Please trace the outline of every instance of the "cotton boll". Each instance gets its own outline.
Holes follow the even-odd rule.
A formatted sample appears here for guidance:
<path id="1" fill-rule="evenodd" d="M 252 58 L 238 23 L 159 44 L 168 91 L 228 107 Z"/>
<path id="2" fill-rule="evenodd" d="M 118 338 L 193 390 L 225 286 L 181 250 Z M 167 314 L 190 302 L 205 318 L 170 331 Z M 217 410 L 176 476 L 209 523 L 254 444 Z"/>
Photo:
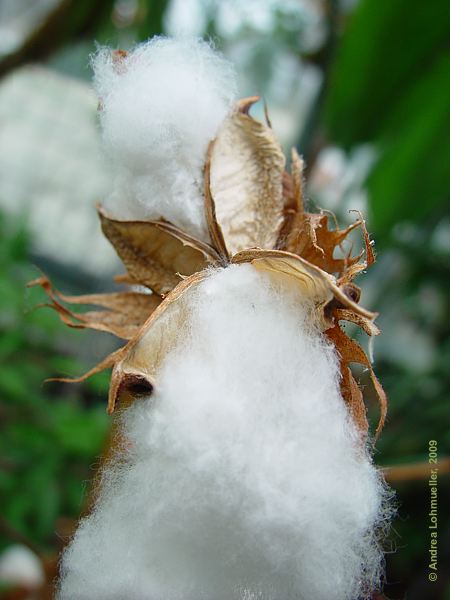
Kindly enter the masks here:
<path id="1" fill-rule="evenodd" d="M 127 443 L 103 475 L 102 491 L 95 512 L 82 522 L 63 558 L 59 600 L 131 598 L 137 600 L 349 600 L 367 597 L 380 578 L 382 559 L 376 531 L 387 517 L 386 502 L 389 495 L 380 476 L 372 463 L 340 395 L 338 362 L 335 351 L 312 322 L 313 309 L 290 277 L 261 273 L 248 264 L 215 271 L 192 291 L 191 309 L 184 338 L 174 340 L 174 348 L 163 363 L 154 395 L 133 405 L 121 415 Z"/>
<path id="2" fill-rule="evenodd" d="M 115 175 L 112 194 L 107 201 L 108 208 L 118 217 L 155 219 L 163 217 L 201 239 L 208 239 L 203 204 L 203 170 L 208 144 L 213 138 L 235 99 L 236 86 L 234 73 L 230 64 L 207 43 L 199 40 L 178 40 L 163 38 L 154 38 L 148 42 L 138 46 L 124 58 L 115 61 L 109 49 L 101 49 L 93 60 L 94 84 L 102 103 L 101 120 L 105 149 L 111 160 Z"/>

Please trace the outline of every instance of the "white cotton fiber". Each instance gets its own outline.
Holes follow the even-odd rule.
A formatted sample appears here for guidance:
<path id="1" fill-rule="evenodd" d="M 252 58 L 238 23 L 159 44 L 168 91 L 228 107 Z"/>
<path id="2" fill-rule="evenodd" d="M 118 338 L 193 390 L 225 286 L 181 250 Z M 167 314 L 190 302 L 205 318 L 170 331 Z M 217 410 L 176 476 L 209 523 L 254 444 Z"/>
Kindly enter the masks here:
<path id="1" fill-rule="evenodd" d="M 311 323 L 311 309 L 294 283 L 286 289 L 286 277 L 274 279 L 247 264 L 213 272 L 196 290 L 187 327 L 188 334 L 175 340 L 174 349 L 164 361 L 154 396 L 137 402 L 121 414 L 127 443 L 103 477 L 103 490 L 94 513 L 82 522 L 63 558 L 59 600 L 116 599 L 147 600 L 352 600 L 365 597 L 379 581 L 383 561 L 377 537 L 386 517 L 385 502 L 389 494 L 349 417 L 339 390 L 336 352 Z"/>
<path id="2" fill-rule="evenodd" d="M 94 85 L 102 104 L 101 121 L 105 149 L 111 161 L 114 173 L 113 191 L 105 204 L 116 217 L 131 219 L 138 218 L 157 219 L 162 217 L 198 237 L 208 239 L 203 204 L 203 170 L 208 144 L 215 136 L 236 97 L 235 75 L 232 66 L 206 42 L 189 39 L 178 40 L 158 37 L 138 46 L 119 62 L 115 62 L 110 49 L 102 48 L 93 59 Z"/>

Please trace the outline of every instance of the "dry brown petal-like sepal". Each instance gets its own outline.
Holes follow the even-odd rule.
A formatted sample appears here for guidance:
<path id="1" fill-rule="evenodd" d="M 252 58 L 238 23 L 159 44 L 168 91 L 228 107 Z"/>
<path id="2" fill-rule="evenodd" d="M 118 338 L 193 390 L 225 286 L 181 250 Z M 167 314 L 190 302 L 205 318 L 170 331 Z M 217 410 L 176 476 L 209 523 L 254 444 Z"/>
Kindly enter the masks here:
<path id="1" fill-rule="evenodd" d="M 292 219 L 292 226 L 284 241 L 280 241 L 278 247 L 299 255 L 313 264 L 328 272 L 340 276 L 347 272 L 361 257 L 348 255 L 341 258 L 334 257 L 337 248 L 341 248 L 342 243 L 353 229 L 361 225 L 359 220 L 344 229 L 329 229 L 329 215 L 322 213 L 317 214 L 312 213 L 296 214 Z"/>
<path id="2" fill-rule="evenodd" d="M 115 282 L 120 284 L 133 285 L 138 285 L 138 282 L 134 279 L 127 273 L 123 273 L 125 274 L 121 274 L 113 276 L 114 283 Z"/>
<path id="3" fill-rule="evenodd" d="M 163 295 L 169 292 L 178 285 L 182 276 L 188 276 L 203 269 L 210 263 L 214 264 L 220 261 L 220 257 L 212 247 L 186 234 L 172 224 L 160 221 L 124 221 L 115 219 L 107 215 L 102 209 L 98 208 L 102 229 L 105 235 L 111 243 L 127 269 L 129 275 L 132 280 L 148 287 L 158 294 Z"/>
<path id="4" fill-rule="evenodd" d="M 363 394 L 354 377 L 350 367 L 341 364 L 341 393 L 348 407 L 352 417 L 359 430 L 365 434 L 367 433 L 369 426 L 366 413 L 366 407 L 363 398 Z"/>
<path id="5" fill-rule="evenodd" d="M 358 420 L 356 422 L 361 425 L 363 424 L 362 414 L 363 410 L 361 403 L 363 403 L 362 394 L 360 401 L 352 382 L 353 376 L 349 376 L 349 363 L 357 363 L 362 365 L 368 369 L 375 391 L 377 395 L 380 409 L 380 415 L 375 434 L 375 440 L 379 436 L 384 424 L 387 411 L 387 397 L 373 370 L 371 363 L 360 345 L 354 340 L 349 338 L 343 331 L 337 323 L 336 325 L 325 332 L 328 338 L 335 346 L 339 354 L 341 370 L 341 390 L 344 398 L 348 404 L 352 414 L 357 416 Z M 362 430 L 367 431 L 367 428 Z"/>
<path id="6" fill-rule="evenodd" d="M 211 193 L 210 181 L 211 157 L 212 145 L 210 144 L 207 154 L 204 172 L 204 186 L 205 208 L 205 213 L 210 237 L 213 245 L 217 250 L 221 257 L 222 265 L 224 266 L 230 261 L 230 255 L 224 237 L 222 229 L 217 220 L 216 205 Z"/>
<path id="7" fill-rule="evenodd" d="M 296 149 L 292 147 L 291 154 L 291 173 L 283 172 L 283 190 L 282 190 L 284 202 L 283 215 L 283 221 L 281 226 L 275 248 L 295 253 L 296 245 L 296 239 L 303 226 L 303 222 L 305 218 L 304 205 L 303 182 L 303 170 L 304 164 L 303 160 L 298 154 Z"/>
<path id="8" fill-rule="evenodd" d="M 44 381 L 49 382 L 79 383 L 80 383 L 95 375 L 105 370 L 113 367 L 122 357 L 126 346 L 125 346 L 118 349 L 111 353 L 96 365 L 88 371 L 82 375 L 78 377 L 71 378 L 67 377 L 61 377 L 49 378 Z"/>
<path id="9" fill-rule="evenodd" d="M 219 251 L 227 257 L 247 248 L 254 247 L 273 248 L 276 244 L 279 230 L 282 224 L 284 203 L 282 191 L 282 183 L 285 160 L 282 150 L 270 127 L 250 117 L 247 111 L 257 98 L 253 98 L 241 100 L 236 111 L 226 118 L 215 139 L 211 144 L 205 169 L 205 194 L 206 212 L 211 238 Z"/>
<path id="10" fill-rule="evenodd" d="M 115 363 L 111 379 L 108 403 L 108 413 L 113 412 L 121 392 L 128 387 L 126 383 L 132 380 L 138 380 L 150 387 L 154 386 L 159 367 L 173 346 L 177 337 L 182 336 L 186 326 L 190 295 L 189 291 L 206 278 L 206 272 L 204 271 L 192 275 L 184 280 L 171 292 L 167 295 L 162 303 L 152 314 L 135 337 L 123 348 L 120 360 Z"/>
<path id="11" fill-rule="evenodd" d="M 351 310 L 343 308 L 337 308 L 333 311 L 332 316 L 338 321 L 342 320 L 354 323 L 364 331 L 367 335 L 372 336 L 376 336 L 380 334 L 380 330 L 374 322 Z"/>
<path id="12" fill-rule="evenodd" d="M 189 298 L 186 293 L 191 288 L 201 282 L 207 275 L 205 270 L 194 274 L 180 282 L 153 311 L 149 318 L 135 331 L 132 339 L 124 346 L 110 354 L 98 364 L 80 377 L 70 378 L 51 378 L 45 381 L 55 381 L 71 383 L 79 383 L 108 368 L 113 368 L 108 399 L 108 413 L 112 413 L 119 397 L 125 397 L 129 405 L 137 395 L 150 393 L 153 388 L 157 373 L 162 361 L 171 349 L 177 336 L 181 335 L 187 321 L 186 316 L 189 309 Z M 66 324 L 71 325 L 71 312 L 60 303 L 60 299 L 70 300 L 84 298 L 99 303 L 104 295 L 98 294 L 77 297 L 57 295 L 47 279 L 43 276 L 28 285 L 41 285 L 52 300 L 62 319 Z M 110 297 L 105 302 L 109 304 L 115 304 Z"/>
<path id="13" fill-rule="evenodd" d="M 373 243 L 370 239 L 370 237 L 366 227 L 365 221 L 359 211 L 353 211 L 358 212 L 360 219 L 356 222 L 361 228 L 365 246 L 365 260 L 361 262 L 357 262 L 357 261 L 346 269 L 340 278 L 339 283 L 342 284 L 352 281 L 355 277 L 357 275 L 365 270 L 374 264 L 376 259 L 373 247 Z M 358 259 L 362 258 L 362 254 Z"/>
<path id="14" fill-rule="evenodd" d="M 322 330 L 328 329 L 334 322 L 333 314 L 326 310 L 327 305 L 335 299 L 341 308 L 345 308 L 364 319 L 371 321 L 375 318 L 376 314 L 366 310 L 346 295 L 343 289 L 337 285 L 333 276 L 298 256 L 284 251 L 256 249 L 251 249 L 240 252 L 233 257 L 233 263 L 251 262 L 257 268 L 286 274 L 296 278 L 304 289 L 304 293 L 313 300 L 317 312 L 318 322 Z"/>
<path id="15" fill-rule="evenodd" d="M 88 328 L 111 333 L 120 338 L 128 340 L 134 337 L 150 314 L 154 311 L 161 301 L 160 297 L 156 295 L 134 292 L 121 292 L 101 294 L 93 294 L 77 296 L 64 295 L 54 288 L 48 278 L 44 276 L 29 283 L 29 287 L 40 285 L 51 300 L 51 304 L 45 305 L 57 311 L 60 318 L 65 324 L 73 328 Z M 107 310 L 88 311 L 83 313 L 75 312 L 66 306 L 62 302 L 81 305 L 96 305 L 102 307 Z"/>
<path id="16" fill-rule="evenodd" d="M 235 111 L 247 115 L 249 115 L 250 110 L 253 105 L 260 100 L 260 96 L 254 96 L 246 97 L 241 99 L 237 101 L 235 107 Z"/>
<path id="17" fill-rule="evenodd" d="M 302 184 L 302 178 L 303 162 L 294 148 L 292 154 L 291 174 L 284 172 L 283 177 L 284 218 L 276 245 L 277 249 L 287 251 L 298 255 L 324 270 L 339 277 L 339 283 L 349 282 L 359 273 L 375 262 L 375 258 L 364 220 L 359 213 L 359 219 L 344 229 L 339 228 L 336 219 L 332 213 L 328 214 L 324 211 L 320 213 L 309 213 L 304 211 L 304 198 Z M 343 252 L 342 243 L 353 229 L 361 227 L 365 243 L 366 260 L 360 262 L 362 255 L 351 256 L 351 251 L 341 258 L 334 257 L 337 247 Z M 334 222 L 334 229 L 329 229 L 330 216 Z"/>

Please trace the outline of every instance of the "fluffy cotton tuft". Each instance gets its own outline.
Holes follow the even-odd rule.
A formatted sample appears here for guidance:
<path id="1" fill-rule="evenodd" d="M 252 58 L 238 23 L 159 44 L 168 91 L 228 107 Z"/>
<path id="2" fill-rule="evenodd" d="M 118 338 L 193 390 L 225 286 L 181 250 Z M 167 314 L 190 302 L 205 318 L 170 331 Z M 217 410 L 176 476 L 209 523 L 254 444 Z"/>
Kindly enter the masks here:
<path id="1" fill-rule="evenodd" d="M 158 37 L 138 46 L 120 61 L 115 61 L 110 49 L 102 48 L 93 59 L 94 85 L 102 104 L 101 121 L 105 149 L 111 161 L 114 174 L 113 191 L 105 204 L 116 217 L 129 219 L 140 218 L 155 219 L 163 217 L 201 239 L 208 238 L 203 206 L 202 175 L 208 144 L 215 136 L 236 97 L 235 75 L 232 66 L 207 43 L 199 40 L 177 40 Z"/>
<path id="2" fill-rule="evenodd" d="M 80 526 L 63 559 L 59 599 L 204 600 L 350 600 L 365 598 L 381 578 L 382 554 L 376 536 L 385 519 L 386 487 L 361 441 L 340 394 L 337 354 L 311 322 L 311 308 L 294 285 L 286 290 L 286 279 L 275 279 L 244 264 L 213 272 L 196 290 L 184 337 L 180 336 L 163 365 L 156 392 L 121 413 L 126 445 L 103 475 L 103 489 L 95 511 Z"/>

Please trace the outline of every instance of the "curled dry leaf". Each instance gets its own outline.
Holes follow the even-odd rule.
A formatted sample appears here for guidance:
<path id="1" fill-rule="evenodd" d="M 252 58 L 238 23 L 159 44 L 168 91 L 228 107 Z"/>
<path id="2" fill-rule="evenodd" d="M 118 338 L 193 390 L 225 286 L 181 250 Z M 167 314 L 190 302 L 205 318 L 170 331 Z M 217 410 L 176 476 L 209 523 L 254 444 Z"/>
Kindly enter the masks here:
<path id="1" fill-rule="evenodd" d="M 349 338 L 343 331 L 337 323 L 325 332 L 328 338 L 335 346 L 340 356 L 341 376 L 341 389 L 343 396 L 347 403 L 353 416 L 361 427 L 363 431 L 367 431 L 367 422 L 365 414 L 366 412 L 362 396 L 350 370 L 349 365 L 352 363 L 357 363 L 362 365 L 368 369 L 375 391 L 377 395 L 380 409 L 380 416 L 375 435 L 375 439 L 379 436 L 385 421 L 387 409 L 387 397 L 373 370 L 371 363 L 362 348 L 356 341 Z"/>
<path id="2" fill-rule="evenodd" d="M 92 368 L 82 375 L 78 377 L 63 377 L 49 378 L 44 381 L 48 382 L 55 381 L 57 382 L 74 383 L 80 383 L 84 381 L 92 376 L 105 370 L 111 368 L 120 360 L 124 353 L 125 346 L 118 349 L 111 353 L 96 365 Z"/>
<path id="3" fill-rule="evenodd" d="M 64 295 L 55 289 L 47 278 L 43 276 L 29 283 L 28 287 L 41 286 L 50 299 L 52 304 L 45 304 L 57 311 L 62 321 L 67 325 L 74 328 L 88 328 L 108 332 L 113 334 L 120 338 L 128 340 L 135 338 L 144 323 L 161 302 L 161 298 L 154 294 L 133 292 L 121 292 L 105 294 L 93 294 L 77 296 Z M 66 377 L 50 378 L 46 381 L 57 381 L 71 383 L 79 383 L 100 372 L 114 366 L 122 357 L 127 345 L 111 353 L 89 371 L 78 377 L 70 378 Z M 91 311 L 83 313 L 77 313 L 65 306 L 62 302 L 80 305 L 86 305 L 90 304 L 100 306 L 107 310 Z"/>
<path id="4" fill-rule="evenodd" d="M 167 293 L 177 286 L 183 276 L 188 276 L 205 268 L 209 263 L 213 264 L 220 261 L 220 257 L 212 247 L 186 234 L 172 224 L 160 221 L 123 221 L 111 218 L 100 208 L 98 210 L 103 232 L 113 246 L 126 267 L 131 280 L 148 287 L 156 293 L 162 295 Z"/>
<path id="5" fill-rule="evenodd" d="M 303 215 L 297 214 L 291 220 L 291 227 L 284 240 L 280 240 L 278 244 L 279 248 L 299 255 L 313 264 L 328 272 L 339 276 L 345 273 L 361 259 L 359 255 L 353 257 L 349 255 L 339 258 L 334 257 L 336 249 L 341 247 L 342 243 L 353 229 L 361 225 L 359 220 L 344 229 L 329 229 L 329 215 L 323 214 L 304 213 Z"/>
<path id="6" fill-rule="evenodd" d="M 123 273 L 125 274 L 121 274 L 113 276 L 113 278 L 114 282 L 119 284 L 134 285 L 138 285 L 139 283 L 131 277 L 128 273 Z"/>
<path id="7" fill-rule="evenodd" d="M 65 295 L 54 288 L 47 277 L 43 276 L 29 283 L 29 287 L 40 285 L 52 302 L 46 305 L 57 311 L 62 321 L 67 325 L 74 328 L 88 328 L 111 333 L 120 338 L 128 340 L 134 337 L 149 316 L 156 308 L 161 301 L 160 297 L 149 293 L 123 292 L 74 296 Z M 102 307 L 107 310 L 88 311 L 83 313 L 75 312 L 61 302 L 80 305 L 96 305 Z"/>
<path id="8" fill-rule="evenodd" d="M 363 234 L 365 249 L 365 259 L 361 262 L 356 262 L 350 266 L 345 270 L 340 278 L 340 283 L 344 283 L 352 281 L 354 277 L 374 264 L 376 259 L 373 247 L 373 243 L 370 239 L 370 237 L 366 227 L 365 221 L 362 217 L 361 213 L 357 211 L 352 212 L 358 212 L 360 218 L 356 223 L 360 226 Z M 358 258 L 362 258 L 362 254 L 361 256 Z"/>
<path id="9" fill-rule="evenodd" d="M 332 315 L 336 321 L 344 320 L 345 321 L 352 322 L 365 331 L 366 334 L 370 336 L 376 336 L 380 334 L 380 331 L 376 324 L 371 320 L 351 310 L 343 308 L 336 308 L 332 313 Z"/>
<path id="10" fill-rule="evenodd" d="M 279 232 L 275 248 L 292 252 L 295 248 L 295 241 L 296 237 L 303 226 L 303 222 L 305 218 L 304 211 L 303 176 L 303 170 L 304 164 L 296 149 L 292 147 L 291 154 L 291 173 L 283 172 L 283 186 L 282 190 L 284 203 L 283 212 L 283 220 Z"/>
<path id="11" fill-rule="evenodd" d="M 285 172 L 283 178 L 284 218 L 275 248 L 296 254 L 327 272 L 338 275 L 340 283 L 349 282 L 359 273 L 374 263 L 375 259 L 372 246 L 362 216 L 345 229 L 339 229 L 334 215 L 323 212 L 319 213 L 309 213 L 304 210 L 304 198 L 302 184 L 302 178 L 303 162 L 294 148 L 292 154 L 291 174 Z M 334 257 L 337 247 L 343 252 L 342 244 L 352 230 L 361 226 L 365 244 L 366 261 L 360 262 L 362 255 L 351 256 L 351 251 L 345 256 L 341 258 Z M 329 228 L 330 216 L 334 222 L 335 229 Z"/>
<path id="12" fill-rule="evenodd" d="M 346 402 L 351 415 L 358 429 L 365 435 L 368 431 L 369 426 L 366 414 L 366 407 L 363 398 L 363 394 L 354 377 L 350 367 L 345 365 L 341 361 L 341 384 L 340 382 L 342 396 Z"/>
<path id="13" fill-rule="evenodd" d="M 255 97 L 241 100 L 236 111 L 226 118 L 216 138 L 210 145 L 205 171 L 205 197 L 207 218 L 211 237 L 218 250 L 227 257 L 247 248 L 255 247 L 273 248 L 276 243 L 279 229 L 283 219 L 283 209 L 282 182 L 285 159 L 279 144 L 270 128 L 249 116 L 248 109 L 258 99 Z"/>

